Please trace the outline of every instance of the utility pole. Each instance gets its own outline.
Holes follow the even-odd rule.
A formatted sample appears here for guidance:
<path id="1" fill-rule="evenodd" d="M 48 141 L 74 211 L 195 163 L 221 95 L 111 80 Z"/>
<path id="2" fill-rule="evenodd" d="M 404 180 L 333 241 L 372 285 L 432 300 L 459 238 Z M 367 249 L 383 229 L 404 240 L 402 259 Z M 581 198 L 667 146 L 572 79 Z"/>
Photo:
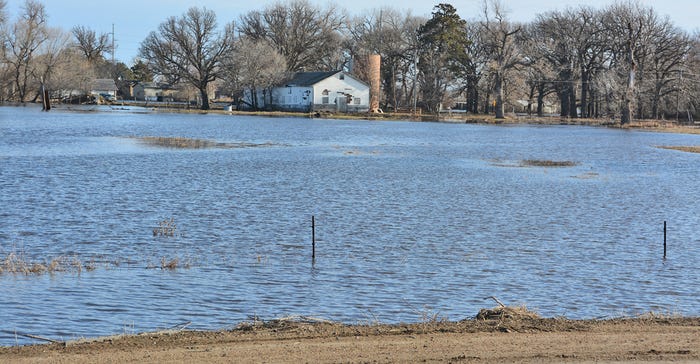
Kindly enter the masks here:
<path id="1" fill-rule="evenodd" d="M 115 64 L 115 69 L 116 71 L 115 54 L 115 30 L 114 23 L 112 23 L 112 62 L 114 66 Z"/>
<path id="2" fill-rule="evenodd" d="M 113 78 L 116 82 L 118 75 L 117 66 L 115 60 L 115 30 L 114 23 L 112 23 L 112 56 L 113 74 Z M 118 90 L 119 86 L 117 86 L 117 90 L 114 90 L 114 99 L 116 100 L 118 94 Z"/>

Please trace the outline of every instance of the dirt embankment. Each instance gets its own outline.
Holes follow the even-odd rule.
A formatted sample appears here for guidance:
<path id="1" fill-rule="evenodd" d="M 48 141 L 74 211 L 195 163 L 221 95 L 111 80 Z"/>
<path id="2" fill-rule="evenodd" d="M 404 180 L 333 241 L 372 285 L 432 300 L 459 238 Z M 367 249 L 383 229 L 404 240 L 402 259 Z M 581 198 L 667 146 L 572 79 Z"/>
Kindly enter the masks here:
<path id="1" fill-rule="evenodd" d="M 110 337 L 81 342 L 0 348 L 0 362 L 19 363 L 53 362 L 68 363 L 91 363 L 104 362 L 135 363 L 192 362 L 203 363 L 233 362 L 240 363 L 343 363 L 474 362 L 485 363 L 518 362 L 678 361 L 683 362 L 700 362 L 700 318 L 665 318 L 653 317 L 629 319 L 591 320 L 547 319 L 529 317 L 507 317 L 503 315 L 452 322 L 436 322 L 390 325 L 352 325 L 304 320 L 277 320 L 242 324 L 232 331 L 187 331 L 152 333 L 129 336 Z"/>

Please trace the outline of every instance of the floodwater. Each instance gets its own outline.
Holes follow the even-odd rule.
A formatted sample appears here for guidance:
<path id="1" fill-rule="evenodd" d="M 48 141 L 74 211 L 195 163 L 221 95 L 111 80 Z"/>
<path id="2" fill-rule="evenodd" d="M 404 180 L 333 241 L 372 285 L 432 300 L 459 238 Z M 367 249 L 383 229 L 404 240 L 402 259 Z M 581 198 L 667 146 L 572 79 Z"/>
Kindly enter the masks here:
<path id="1" fill-rule="evenodd" d="M 651 311 L 666 314 L 700 315 L 700 233 L 700 155 L 656 148 L 661 145 L 700 145 L 700 136 L 569 126 L 495 126 L 407 122 L 388 122 L 156 113 L 106 109 L 99 112 L 40 111 L 36 108 L 0 107 L 0 261 L 12 253 L 36 263 L 61 257 L 94 267 L 49 274 L 0 274 L 0 346 L 32 342 L 21 334 L 38 335 L 60 340 L 163 329 L 190 322 L 188 329 L 227 329 L 253 317 L 265 320 L 291 315 L 307 315 L 349 323 L 388 322 L 418 322 L 433 315 L 453 321 L 474 316 L 480 308 L 495 306 L 489 295 L 511 305 L 524 304 L 546 317 L 595 318 L 633 315 Z M 256 147 L 196 149 L 175 149 L 143 144 L 138 136 L 187 137 L 226 143 L 260 144 Z M 575 161 L 571 168 L 521 167 L 521 160 Z M 154 236 L 153 231 L 165 218 L 177 224 L 174 236 Z M 311 260 L 311 217 L 315 218 L 316 258 Z M 663 221 L 668 223 L 668 258 L 663 260 Z M 161 269 L 161 260 L 179 259 L 177 269 Z"/>

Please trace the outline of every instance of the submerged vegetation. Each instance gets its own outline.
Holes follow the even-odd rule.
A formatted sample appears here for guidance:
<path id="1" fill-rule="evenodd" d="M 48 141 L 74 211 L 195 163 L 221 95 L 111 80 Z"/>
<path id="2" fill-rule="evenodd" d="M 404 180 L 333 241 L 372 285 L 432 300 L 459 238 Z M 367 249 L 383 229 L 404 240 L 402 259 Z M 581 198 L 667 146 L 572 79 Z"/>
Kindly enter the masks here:
<path id="1" fill-rule="evenodd" d="M 0 259 L 0 276 L 5 274 L 22 275 L 37 275 L 61 273 L 75 273 L 79 274 L 85 271 L 93 271 L 100 267 L 107 269 L 119 267 L 123 264 L 119 260 L 105 261 L 98 262 L 94 259 L 84 262 L 76 256 L 60 256 L 43 260 L 33 260 L 29 258 L 24 254 L 15 252 L 11 252 Z M 162 257 L 159 261 L 146 263 L 137 265 L 136 268 L 157 269 L 166 270 L 189 269 L 191 265 L 190 259 L 170 258 Z M 129 261 L 129 267 L 133 267 L 133 261 Z"/>
<path id="2" fill-rule="evenodd" d="M 171 217 L 170 219 L 165 219 L 158 222 L 158 226 L 153 229 L 153 236 L 159 236 L 174 237 L 176 233 L 177 227 L 176 223 L 174 222 L 174 218 Z"/>
<path id="3" fill-rule="evenodd" d="M 502 167 L 543 167 L 547 168 L 572 167 L 579 165 L 579 163 L 574 161 L 570 161 L 562 160 L 564 161 L 550 160 L 527 159 L 516 162 L 514 161 L 507 161 L 500 159 L 497 158 L 493 159 L 489 159 L 488 162 L 495 166 Z"/>
<path id="4" fill-rule="evenodd" d="M 93 258 L 86 262 L 81 261 L 79 257 L 62 255 L 57 257 L 42 260 L 32 259 L 25 252 L 12 251 L 8 253 L 0 252 L 4 257 L 0 255 L 0 276 L 4 274 L 27 275 L 33 275 L 52 274 L 60 272 L 80 273 L 84 270 L 93 271 L 99 266 L 107 269 L 119 267 L 125 262 L 128 268 L 139 268 L 169 270 L 175 270 L 181 268 L 188 269 L 191 265 L 190 258 L 182 259 L 177 256 L 173 258 L 162 257 L 158 260 L 145 259 L 143 263 L 128 258 L 120 259 L 108 259 L 100 258 L 99 261 Z M 175 219 L 171 217 L 158 221 L 157 226 L 153 230 L 153 237 L 182 237 L 182 232 L 178 230 Z"/>
<path id="5" fill-rule="evenodd" d="M 201 149 L 212 148 L 229 149 L 240 148 L 259 147 L 272 146 L 272 143 L 263 143 L 259 144 L 251 143 L 225 143 L 208 140 L 182 137 L 162 137 L 147 136 L 143 137 L 133 137 L 136 139 L 145 144 L 154 146 L 181 149 Z"/>
<path id="6" fill-rule="evenodd" d="M 538 160 L 529 159 L 521 161 L 521 166 L 532 167 L 572 167 L 578 165 L 578 163 L 573 161 L 565 161 L 543 160 Z"/>
<path id="7" fill-rule="evenodd" d="M 0 275 L 5 274 L 22 274 L 26 275 L 35 274 L 37 275 L 46 273 L 65 272 L 75 272 L 79 273 L 84 269 L 88 271 L 94 270 L 96 267 L 94 262 L 83 263 L 76 257 L 59 256 L 48 260 L 44 262 L 35 261 L 31 261 L 22 254 L 11 252 L 0 261 Z"/>

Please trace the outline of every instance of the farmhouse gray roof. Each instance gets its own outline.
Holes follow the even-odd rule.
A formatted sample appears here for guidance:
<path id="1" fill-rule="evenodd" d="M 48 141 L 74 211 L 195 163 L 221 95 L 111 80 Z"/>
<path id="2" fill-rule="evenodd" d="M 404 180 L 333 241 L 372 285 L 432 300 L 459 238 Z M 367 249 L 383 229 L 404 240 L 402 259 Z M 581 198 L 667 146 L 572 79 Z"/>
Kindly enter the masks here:
<path id="1" fill-rule="evenodd" d="M 295 74 L 292 78 L 285 83 L 285 85 L 290 86 L 311 86 L 319 82 L 340 72 L 342 72 L 338 70 L 334 71 L 326 72 L 299 72 Z"/>
<path id="2" fill-rule="evenodd" d="M 117 88 L 115 83 L 114 80 L 110 79 L 94 79 L 91 84 L 91 90 L 107 91 L 116 90 Z"/>

